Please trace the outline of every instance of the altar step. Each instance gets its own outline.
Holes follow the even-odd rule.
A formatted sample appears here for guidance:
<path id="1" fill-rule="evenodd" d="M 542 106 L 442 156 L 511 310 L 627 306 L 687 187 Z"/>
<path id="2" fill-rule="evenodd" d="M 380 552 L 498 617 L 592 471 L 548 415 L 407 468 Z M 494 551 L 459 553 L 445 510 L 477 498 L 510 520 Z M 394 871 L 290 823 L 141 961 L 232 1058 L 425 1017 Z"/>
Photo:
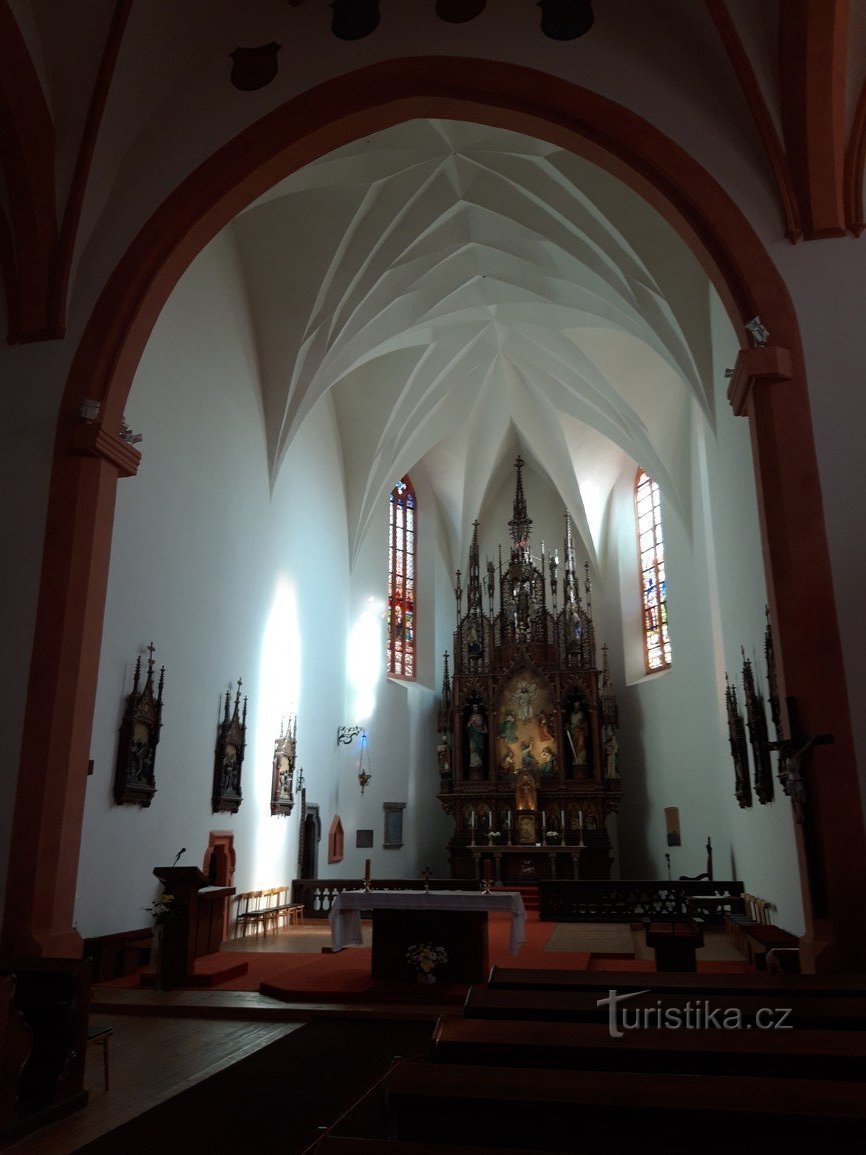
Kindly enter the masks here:
<path id="1" fill-rule="evenodd" d="M 523 899 L 524 905 L 527 911 L 539 911 L 539 894 L 537 885 L 509 885 L 507 886 L 494 886 L 490 889 L 496 892 L 516 892 L 520 893 Z"/>

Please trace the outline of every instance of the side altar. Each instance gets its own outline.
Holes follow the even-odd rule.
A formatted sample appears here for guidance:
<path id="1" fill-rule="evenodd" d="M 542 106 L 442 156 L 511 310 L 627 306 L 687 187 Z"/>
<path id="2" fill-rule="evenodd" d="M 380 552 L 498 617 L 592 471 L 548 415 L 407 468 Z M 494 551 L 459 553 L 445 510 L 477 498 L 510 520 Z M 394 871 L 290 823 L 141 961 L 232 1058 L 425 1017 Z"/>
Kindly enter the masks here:
<path id="1" fill-rule="evenodd" d="M 499 884 L 518 884 L 553 878 L 609 879 L 614 856 L 605 820 L 618 809 L 621 796 L 617 705 L 610 678 L 606 644 L 599 667 L 592 613 L 592 583 L 587 562 L 582 583 L 577 573 L 572 522 L 566 513 L 561 576 L 558 550 L 533 558 L 530 547 L 531 520 L 528 516 L 522 478 L 523 460 L 517 459 L 509 560 L 504 564 L 500 547 L 498 571 L 491 560 L 480 570 L 477 520 L 470 549 L 465 595 L 458 570 L 456 585 L 457 624 L 454 637 L 453 673 L 446 652 L 438 726 L 439 799 L 455 825 L 448 847 L 452 878 L 478 878 L 490 870 Z"/>

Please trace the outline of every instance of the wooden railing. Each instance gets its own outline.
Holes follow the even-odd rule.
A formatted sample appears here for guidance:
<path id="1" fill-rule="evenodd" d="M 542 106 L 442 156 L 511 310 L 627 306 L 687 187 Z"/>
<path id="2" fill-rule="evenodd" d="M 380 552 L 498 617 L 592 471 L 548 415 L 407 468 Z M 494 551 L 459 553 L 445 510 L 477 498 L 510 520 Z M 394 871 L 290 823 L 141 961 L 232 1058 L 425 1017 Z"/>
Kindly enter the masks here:
<path id="1" fill-rule="evenodd" d="M 342 890 L 357 890 L 363 887 L 364 879 L 330 879 L 296 880 L 292 883 L 292 903 L 303 904 L 305 918 L 326 919 L 335 898 Z M 424 888 L 425 883 L 419 879 L 375 879 L 371 883 L 371 890 L 419 890 Z M 429 890 L 479 890 L 481 883 L 472 879 L 431 879 L 428 884 Z"/>
<path id="2" fill-rule="evenodd" d="M 647 918 L 686 917 L 690 913 L 686 900 L 695 896 L 726 895 L 737 898 L 743 894 L 743 883 L 734 881 L 607 881 L 539 880 L 541 918 L 547 920 L 567 922 L 572 921 L 639 922 Z M 295 880 L 292 885 L 292 902 L 303 905 L 306 919 L 326 919 L 334 899 L 342 890 L 357 890 L 363 888 L 363 879 L 337 879 Z M 419 890 L 425 885 L 420 879 L 373 879 L 370 889 Z M 430 879 L 430 890 L 477 890 L 481 884 L 470 879 Z"/>
<path id="3" fill-rule="evenodd" d="M 743 892 L 743 883 L 729 880 L 709 881 L 705 880 L 693 881 L 623 880 L 605 881 L 540 880 L 539 885 L 541 919 L 561 922 L 582 921 L 623 922 L 639 922 L 646 919 L 685 917 L 694 912 L 694 902 L 690 913 L 686 900 L 697 896 L 730 896 L 737 899 Z"/>

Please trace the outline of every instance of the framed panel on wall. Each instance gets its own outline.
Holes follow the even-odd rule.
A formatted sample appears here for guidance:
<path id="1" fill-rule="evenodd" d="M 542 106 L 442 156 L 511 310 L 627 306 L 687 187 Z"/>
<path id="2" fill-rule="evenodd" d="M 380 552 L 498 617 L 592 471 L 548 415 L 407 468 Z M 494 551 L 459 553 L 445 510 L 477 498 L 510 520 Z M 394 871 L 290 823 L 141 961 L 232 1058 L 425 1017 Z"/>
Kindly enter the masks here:
<path id="1" fill-rule="evenodd" d="M 394 848 L 399 848 L 403 846 L 403 813 L 406 803 L 383 803 L 384 825 L 383 848 L 389 849 Z"/>

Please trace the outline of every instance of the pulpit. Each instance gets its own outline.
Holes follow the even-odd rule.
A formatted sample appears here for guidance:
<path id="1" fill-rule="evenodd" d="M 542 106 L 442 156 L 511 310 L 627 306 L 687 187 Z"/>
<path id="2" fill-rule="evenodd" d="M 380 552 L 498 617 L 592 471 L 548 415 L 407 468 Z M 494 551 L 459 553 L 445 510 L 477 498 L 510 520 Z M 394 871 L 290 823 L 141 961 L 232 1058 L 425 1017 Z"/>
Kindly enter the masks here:
<path id="1" fill-rule="evenodd" d="M 174 915 L 163 926 L 162 965 L 165 986 L 187 986 L 194 982 L 193 971 L 196 956 L 218 950 L 222 924 L 222 903 L 215 904 L 200 893 L 204 887 L 209 887 L 207 875 L 202 873 L 197 866 L 155 866 L 154 873 L 162 884 L 166 894 L 174 895 Z M 211 888 L 207 893 L 211 900 L 217 897 L 225 902 L 225 897 L 234 894 L 234 887 L 219 887 L 218 892 Z"/>

